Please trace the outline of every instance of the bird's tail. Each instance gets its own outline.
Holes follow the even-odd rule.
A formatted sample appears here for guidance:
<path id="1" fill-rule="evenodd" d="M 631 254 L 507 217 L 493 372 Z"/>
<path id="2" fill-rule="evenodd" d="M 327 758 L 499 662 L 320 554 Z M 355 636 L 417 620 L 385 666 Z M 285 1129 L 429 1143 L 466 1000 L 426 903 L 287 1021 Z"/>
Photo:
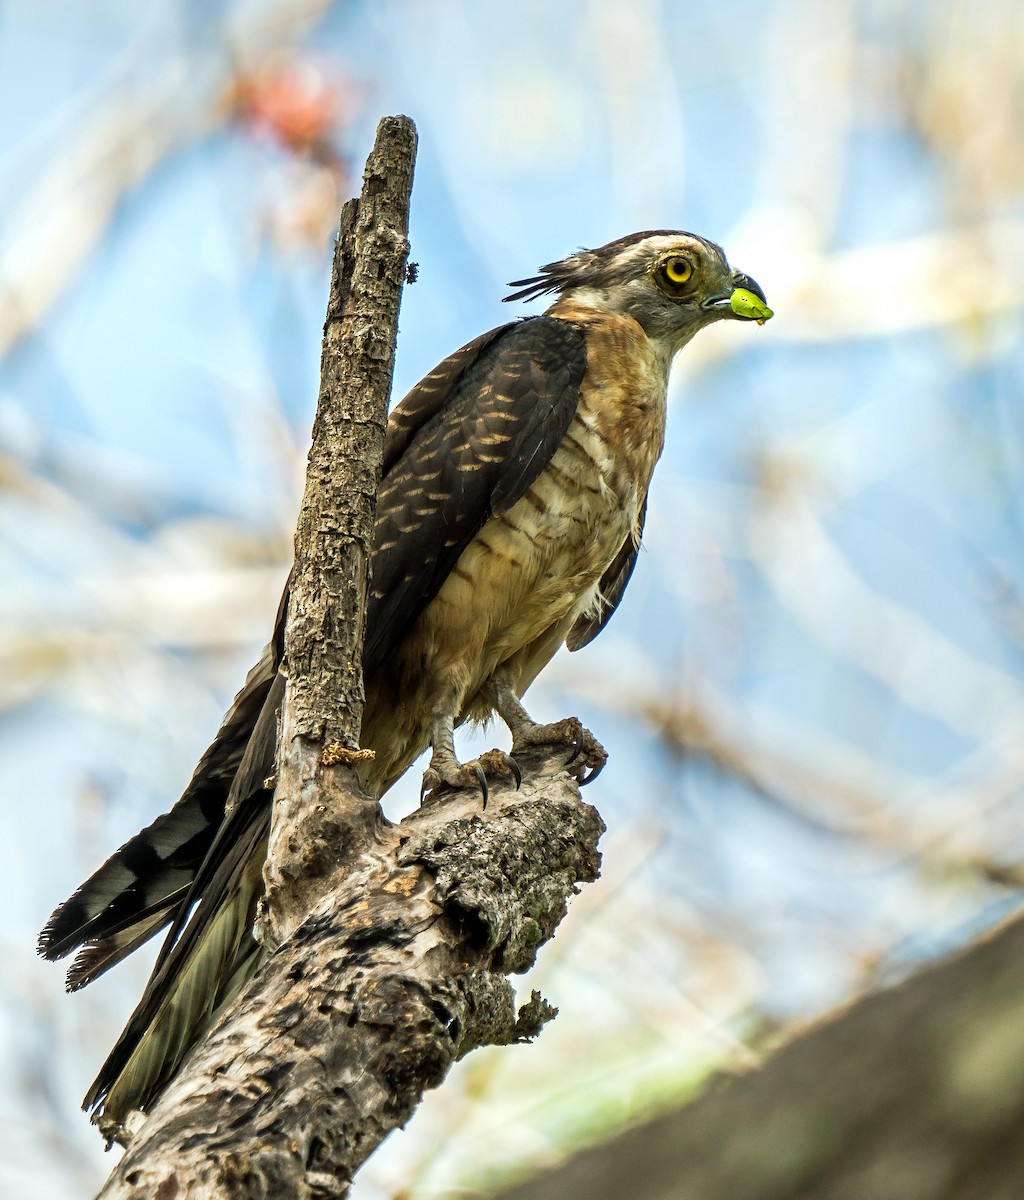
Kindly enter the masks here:
<path id="1" fill-rule="evenodd" d="M 69 991 L 86 985 L 175 919 L 223 822 L 227 798 L 277 674 L 278 654 L 271 645 L 250 673 L 180 800 L 111 856 L 75 893 L 55 910 L 39 937 L 38 952 L 51 961 L 79 951 L 67 974 Z"/>
<path id="2" fill-rule="evenodd" d="M 272 786 L 266 786 L 274 765 L 278 714 L 284 690 L 284 676 L 277 672 L 263 693 L 263 705 L 250 729 L 228 793 L 223 817 L 186 892 L 175 905 L 171 924 L 143 996 L 85 1098 L 84 1107 L 97 1110 L 94 1119 L 114 1135 L 131 1109 L 149 1108 L 211 1022 L 256 970 L 263 951 L 251 933 L 257 905 L 263 890 L 262 875 L 272 811 Z"/>
<path id="3" fill-rule="evenodd" d="M 113 1138 L 131 1110 L 150 1107 L 206 1029 L 255 972 L 263 953 L 251 932 L 263 886 L 262 874 L 271 814 L 271 793 L 264 788 L 228 816 L 193 884 L 193 893 L 201 896 L 187 924 L 176 939 L 173 928 L 137 1008 L 107 1058 L 82 1105 L 95 1111 L 94 1120 Z"/>

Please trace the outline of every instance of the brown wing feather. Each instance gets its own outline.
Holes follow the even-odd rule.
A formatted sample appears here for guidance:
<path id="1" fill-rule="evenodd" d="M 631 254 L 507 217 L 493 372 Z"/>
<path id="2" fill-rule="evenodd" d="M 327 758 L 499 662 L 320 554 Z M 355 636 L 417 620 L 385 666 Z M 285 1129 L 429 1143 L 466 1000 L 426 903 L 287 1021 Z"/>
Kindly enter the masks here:
<path id="1" fill-rule="evenodd" d="M 417 384 L 389 414 L 382 467 L 382 476 L 386 477 L 405 452 L 413 439 L 423 426 L 449 402 L 453 391 L 466 371 L 473 366 L 492 343 L 517 323 L 513 322 L 492 329 L 462 347 L 444 360 Z"/>

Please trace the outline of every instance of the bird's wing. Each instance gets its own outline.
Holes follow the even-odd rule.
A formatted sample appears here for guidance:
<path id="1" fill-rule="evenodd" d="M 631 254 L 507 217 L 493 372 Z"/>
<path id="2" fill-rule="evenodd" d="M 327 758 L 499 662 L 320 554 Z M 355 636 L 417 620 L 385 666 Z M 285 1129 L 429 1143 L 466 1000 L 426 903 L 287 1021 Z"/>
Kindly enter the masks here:
<path id="1" fill-rule="evenodd" d="M 387 476 L 423 426 L 443 409 L 465 372 L 474 365 L 483 353 L 515 323 L 510 323 L 493 329 L 479 336 L 447 357 L 417 384 L 389 414 L 382 466 L 382 477 Z"/>
<path id="2" fill-rule="evenodd" d="M 492 514 L 507 511 L 529 488 L 553 456 L 572 421 L 587 363 L 583 331 L 556 318 L 538 317 L 499 327 L 457 352 L 414 389 L 392 414 L 377 512 L 363 666 L 368 677 L 386 660 L 414 620 L 437 594 L 466 547 Z"/>
<path id="3" fill-rule="evenodd" d="M 596 615 L 580 617 L 573 626 L 566 640 L 566 646 L 571 651 L 575 651 L 589 644 L 604 629 L 621 600 L 636 564 L 646 516 L 647 500 L 645 496 L 638 518 L 636 529 L 626 538 L 616 556 L 602 577 L 600 584 L 601 608 Z"/>

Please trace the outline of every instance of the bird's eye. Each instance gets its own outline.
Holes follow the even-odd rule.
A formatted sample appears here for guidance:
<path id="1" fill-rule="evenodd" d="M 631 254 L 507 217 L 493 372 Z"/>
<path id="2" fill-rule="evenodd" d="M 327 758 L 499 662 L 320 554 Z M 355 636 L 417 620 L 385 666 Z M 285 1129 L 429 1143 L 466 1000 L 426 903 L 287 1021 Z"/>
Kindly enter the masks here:
<path id="1" fill-rule="evenodd" d="M 683 257 L 675 256 L 665 260 L 662 268 L 665 278 L 672 284 L 684 284 L 692 277 L 693 267 L 690 261 Z"/>

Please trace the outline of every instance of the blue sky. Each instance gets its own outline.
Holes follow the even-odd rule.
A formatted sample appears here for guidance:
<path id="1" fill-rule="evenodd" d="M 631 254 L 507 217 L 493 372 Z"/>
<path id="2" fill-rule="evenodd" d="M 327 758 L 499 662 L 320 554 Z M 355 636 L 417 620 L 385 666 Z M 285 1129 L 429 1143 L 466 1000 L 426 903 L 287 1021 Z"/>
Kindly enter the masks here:
<path id="1" fill-rule="evenodd" d="M 421 276 L 402 301 L 396 396 L 459 344 L 510 317 L 505 284 L 572 250 L 643 228 L 684 227 L 714 239 L 763 286 L 778 316 L 766 327 L 711 330 L 681 356 L 673 377 L 668 437 L 652 495 L 646 552 L 611 628 L 584 654 L 559 657 L 530 693 L 541 718 L 578 713 L 612 749 L 611 764 L 590 794 L 609 826 L 603 903 L 581 900 L 548 972 L 564 1014 L 531 1054 L 466 1066 L 360 1181 L 367 1198 L 415 1174 L 424 1193 L 474 1171 L 472 1146 L 509 1072 L 534 1097 L 591 1042 L 644 1028 L 646 1040 L 618 1064 L 642 1108 L 651 1079 L 744 1052 L 741 1031 L 759 1018 L 809 1014 L 961 940 L 1016 901 L 986 875 L 986 865 L 1016 863 L 1021 843 L 1022 633 L 1020 267 L 1024 257 L 1024 166 L 1016 140 L 1023 21 L 1008 0 L 977 14 L 964 3 L 656 3 L 473 4 L 469 0 L 301 5 L 279 1 L 131 6 L 95 1 L 0 8 L 0 620 L 0 739 L 7 804 L 0 821 L 12 864 L 2 883 L 11 969 L 0 996 L 3 1093 L 33 1085 L 6 1163 L 20 1195 L 68 1195 L 104 1169 L 77 1102 L 138 992 L 145 968 L 130 966 L 83 997 L 62 998 L 60 972 L 32 959 L 35 932 L 49 911 L 114 846 L 174 800 L 268 630 L 286 565 L 314 401 L 336 188 L 352 190 L 380 114 L 409 112 L 421 134 L 410 233 Z M 282 61 L 300 64 L 341 97 L 329 135 L 343 181 L 229 113 L 231 81 Z M 424 1149 L 489 1070 L 495 1091 L 440 1158 Z M 525 1100 L 515 1113 L 512 1153 L 540 1136 Z M 685 727 L 690 755 L 681 759 L 666 732 Z M 397 813 L 414 801 L 414 779 L 389 801 Z M 574 1103 L 603 1092 L 581 1076 Z M 39 1146 L 62 1147 L 40 1173 Z"/>

